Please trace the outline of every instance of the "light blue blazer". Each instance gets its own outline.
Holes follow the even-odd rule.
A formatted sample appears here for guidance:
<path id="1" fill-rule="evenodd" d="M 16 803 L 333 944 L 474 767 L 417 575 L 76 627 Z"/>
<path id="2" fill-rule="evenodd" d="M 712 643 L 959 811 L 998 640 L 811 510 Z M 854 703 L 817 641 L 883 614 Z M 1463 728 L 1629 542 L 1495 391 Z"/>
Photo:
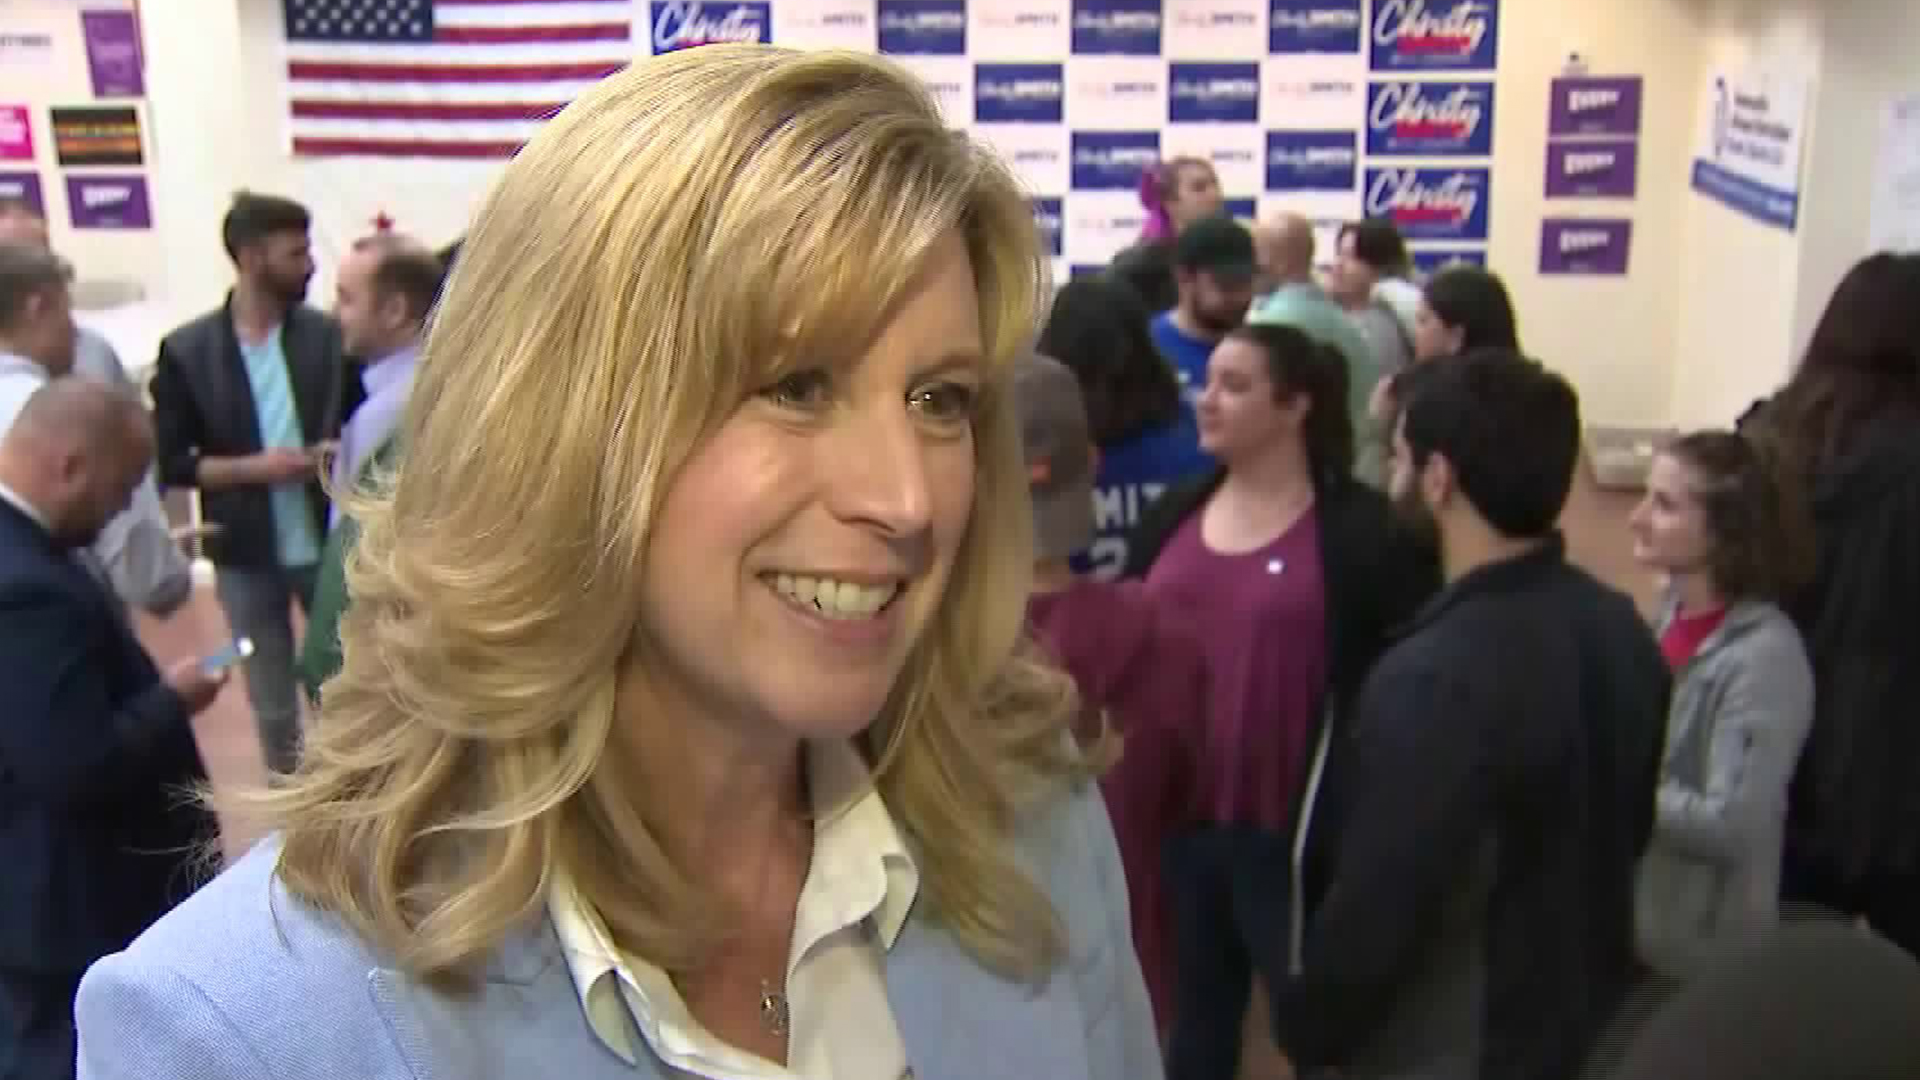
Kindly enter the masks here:
<path id="1" fill-rule="evenodd" d="M 626 1065 L 592 1035 L 550 922 L 508 941 L 492 960 L 478 994 L 463 999 L 439 995 L 392 967 L 361 938 L 289 894 L 274 876 L 279 845 L 265 841 L 121 952 L 101 960 L 85 976 L 76 1003 L 79 1080 L 625 1080 L 666 1077 L 662 1063 L 643 1054 L 637 1069 Z M 1108 817 L 1096 789 L 1088 785 L 1036 815 L 1019 840 L 1020 854 L 1047 889 L 1069 932 L 1068 957 L 1040 986 L 1011 982 L 981 967 L 916 904 L 885 961 L 890 1000 L 915 1080 L 1157 1080 L 1163 1075 L 1154 1026 L 1133 947 L 1121 865 Z"/>

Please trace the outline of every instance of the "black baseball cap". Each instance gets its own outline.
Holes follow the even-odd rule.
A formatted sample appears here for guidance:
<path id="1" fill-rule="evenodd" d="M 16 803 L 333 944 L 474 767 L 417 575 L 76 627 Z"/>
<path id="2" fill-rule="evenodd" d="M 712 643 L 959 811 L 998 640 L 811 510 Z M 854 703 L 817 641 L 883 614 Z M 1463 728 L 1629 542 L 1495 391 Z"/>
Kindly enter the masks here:
<path id="1" fill-rule="evenodd" d="M 1249 230 L 1232 218 L 1222 215 L 1215 215 L 1196 220 L 1182 229 L 1174 243 L 1173 260 L 1175 266 L 1182 269 L 1206 271 L 1224 279 L 1234 280 L 1252 278 L 1256 265 L 1253 239 Z"/>

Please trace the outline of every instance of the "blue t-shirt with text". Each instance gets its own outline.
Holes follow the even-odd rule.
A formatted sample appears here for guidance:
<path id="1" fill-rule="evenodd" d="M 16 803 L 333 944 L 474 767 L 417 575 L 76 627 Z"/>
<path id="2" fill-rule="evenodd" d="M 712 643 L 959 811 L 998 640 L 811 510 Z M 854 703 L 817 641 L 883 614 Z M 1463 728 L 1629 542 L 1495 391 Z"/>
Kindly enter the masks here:
<path id="1" fill-rule="evenodd" d="M 1190 410 L 1194 407 L 1206 383 L 1208 360 L 1218 342 L 1192 337 L 1173 322 L 1173 312 L 1169 311 L 1158 316 L 1151 322 L 1151 333 L 1153 341 L 1162 354 L 1173 366 L 1180 383 L 1183 399 Z"/>
<path id="2" fill-rule="evenodd" d="M 1102 450 L 1094 488 L 1095 540 L 1075 568 L 1099 580 L 1112 580 L 1120 575 L 1128 558 L 1127 536 L 1138 523 L 1144 509 L 1172 486 L 1213 469 L 1213 458 L 1201 451 L 1191 412 L 1184 407 L 1177 421 Z"/>

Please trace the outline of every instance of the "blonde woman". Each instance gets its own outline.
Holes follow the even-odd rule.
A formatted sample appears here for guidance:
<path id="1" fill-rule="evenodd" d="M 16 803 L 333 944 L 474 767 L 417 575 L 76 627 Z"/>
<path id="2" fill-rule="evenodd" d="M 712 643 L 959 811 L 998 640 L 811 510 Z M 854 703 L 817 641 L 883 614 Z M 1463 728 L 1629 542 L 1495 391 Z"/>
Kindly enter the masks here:
<path id="1" fill-rule="evenodd" d="M 1157 1077 L 1160 1071 L 1111 828 L 1065 725 L 1073 702 L 1063 677 L 1015 653 L 1028 586 L 1026 480 L 1004 371 L 1035 325 L 1041 263 L 1027 202 L 1003 168 L 945 125 L 923 88 L 875 56 L 714 45 L 642 61 L 569 105 L 511 162 L 476 217 L 425 347 L 392 483 L 352 511 L 365 527 L 350 567 L 343 659 L 294 776 L 253 801 L 274 834 L 128 949 L 94 967 L 78 995 L 79 1075 L 88 1078 L 762 1078 Z"/>

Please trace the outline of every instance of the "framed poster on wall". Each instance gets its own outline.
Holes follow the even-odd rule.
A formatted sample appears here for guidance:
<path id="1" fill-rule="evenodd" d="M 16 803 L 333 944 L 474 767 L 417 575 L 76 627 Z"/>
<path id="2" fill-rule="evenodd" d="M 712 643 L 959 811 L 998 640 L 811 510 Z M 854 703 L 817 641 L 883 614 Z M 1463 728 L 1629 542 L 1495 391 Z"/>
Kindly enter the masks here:
<path id="1" fill-rule="evenodd" d="M 144 158 L 138 112 L 134 106 L 73 106 L 50 109 L 57 161 L 63 167 L 142 165 Z"/>

